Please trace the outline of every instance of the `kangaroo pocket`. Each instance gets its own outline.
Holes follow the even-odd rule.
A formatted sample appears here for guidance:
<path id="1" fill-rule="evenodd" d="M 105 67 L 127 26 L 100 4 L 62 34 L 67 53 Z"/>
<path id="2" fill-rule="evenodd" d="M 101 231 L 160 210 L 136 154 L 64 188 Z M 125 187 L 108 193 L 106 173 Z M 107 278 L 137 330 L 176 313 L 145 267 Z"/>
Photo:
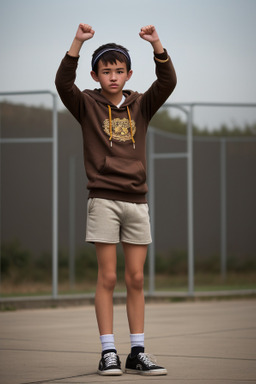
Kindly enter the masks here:
<path id="1" fill-rule="evenodd" d="M 99 178 L 105 184 L 104 188 L 114 189 L 125 192 L 145 194 L 147 192 L 146 179 L 146 173 L 143 165 L 141 161 L 128 159 L 117 157 L 106 156 L 105 163 L 100 173 Z"/>

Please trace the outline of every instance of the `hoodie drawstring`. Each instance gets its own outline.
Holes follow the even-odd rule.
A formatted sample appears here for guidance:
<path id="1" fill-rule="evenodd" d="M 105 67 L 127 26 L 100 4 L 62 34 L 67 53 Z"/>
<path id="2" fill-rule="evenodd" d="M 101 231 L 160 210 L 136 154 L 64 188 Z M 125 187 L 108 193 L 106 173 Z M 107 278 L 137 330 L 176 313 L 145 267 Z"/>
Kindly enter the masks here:
<path id="1" fill-rule="evenodd" d="M 127 107 L 127 111 L 129 119 L 129 123 L 130 127 L 131 137 L 133 144 L 133 149 L 135 149 L 135 141 L 133 136 L 132 127 L 131 117 L 128 105 Z"/>
<path id="2" fill-rule="evenodd" d="M 112 146 L 112 139 L 113 135 L 112 128 L 112 114 L 110 105 L 108 105 L 109 117 L 109 129 L 110 136 L 109 138 L 111 148 Z M 130 114 L 129 108 L 127 105 L 127 112 L 129 120 L 130 132 L 133 145 L 133 149 L 135 149 L 135 141 L 133 136 L 132 125 L 131 115 Z"/>
<path id="3" fill-rule="evenodd" d="M 111 109 L 110 105 L 108 105 L 109 115 L 109 125 L 110 136 L 109 138 L 111 148 L 112 146 L 112 116 Z"/>

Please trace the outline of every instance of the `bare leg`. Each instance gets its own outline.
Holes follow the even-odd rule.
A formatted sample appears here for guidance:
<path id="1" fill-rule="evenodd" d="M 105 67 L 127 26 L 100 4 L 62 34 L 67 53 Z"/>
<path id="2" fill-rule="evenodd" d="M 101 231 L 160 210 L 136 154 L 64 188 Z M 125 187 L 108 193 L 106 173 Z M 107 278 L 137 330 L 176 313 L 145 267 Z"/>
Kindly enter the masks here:
<path id="1" fill-rule="evenodd" d="M 109 334 L 113 334 L 113 292 L 115 287 L 116 281 L 116 245 L 112 244 L 96 243 L 96 251 L 98 263 L 98 277 L 96 289 L 95 302 L 95 308 L 99 331 L 101 335 Z"/>
<path id="2" fill-rule="evenodd" d="M 144 271 L 143 271 L 147 253 L 147 245 L 136 245 L 125 243 L 123 243 L 123 247 L 125 255 L 125 278 L 127 290 L 127 313 L 130 331 L 131 334 L 140 333 L 144 333 L 144 318 L 145 306 L 143 285 L 144 281 Z"/>

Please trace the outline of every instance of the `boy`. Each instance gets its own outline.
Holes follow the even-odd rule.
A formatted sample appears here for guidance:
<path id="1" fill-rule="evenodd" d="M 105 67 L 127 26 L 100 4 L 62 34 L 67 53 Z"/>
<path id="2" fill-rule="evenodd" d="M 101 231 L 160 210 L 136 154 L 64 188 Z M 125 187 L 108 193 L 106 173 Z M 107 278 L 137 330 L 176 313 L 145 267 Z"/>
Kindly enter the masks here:
<path id="1" fill-rule="evenodd" d="M 115 345 L 113 331 L 113 293 L 116 281 L 116 244 L 121 241 L 125 257 L 125 280 L 127 291 L 127 313 L 130 332 L 131 352 L 127 357 L 125 369 L 126 373 L 136 373 L 148 375 L 167 375 L 166 369 L 157 365 L 144 351 L 144 309 L 143 270 L 147 252 L 147 247 L 151 240 L 149 217 L 146 196 L 147 191 L 146 178 L 146 134 L 149 121 L 155 113 L 171 94 L 176 85 L 176 75 L 170 58 L 162 45 L 154 26 L 150 25 L 142 28 L 139 34 L 141 38 L 151 43 L 153 48 L 157 79 L 147 91 L 143 94 L 123 89 L 126 83 L 132 76 L 131 61 L 127 48 L 114 44 L 107 44 L 100 47 L 93 53 L 91 77 L 101 85 L 100 89 L 80 91 L 74 83 L 80 50 L 84 42 L 94 36 L 94 30 L 88 24 L 80 24 L 70 49 L 62 60 L 56 76 L 56 86 L 63 103 L 81 124 L 84 144 L 84 162 L 88 180 L 89 195 L 87 213 L 86 241 L 95 243 L 98 265 L 98 275 L 95 298 L 95 309 L 102 347 L 102 354 L 98 370 L 100 375 L 122 375 L 121 365 Z"/>

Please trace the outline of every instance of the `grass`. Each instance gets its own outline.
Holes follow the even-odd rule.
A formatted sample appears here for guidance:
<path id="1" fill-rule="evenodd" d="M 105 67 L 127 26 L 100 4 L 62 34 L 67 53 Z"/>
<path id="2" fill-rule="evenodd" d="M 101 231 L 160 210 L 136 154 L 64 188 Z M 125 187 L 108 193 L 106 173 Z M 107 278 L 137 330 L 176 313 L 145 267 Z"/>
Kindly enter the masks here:
<path id="1" fill-rule="evenodd" d="M 195 291 L 210 291 L 231 290 L 256 289 L 256 272 L 238 273 L 233 272 L 227 274 L 226 279 L 223 279 L 220 274 L 208 273 L 197 273 L 194 277 L 194 281 Z M 163 291 L 186 291 L 188 286 L 188 281 L 187 276 L 163 276 L 157 276 L 155 282 L 156 290 Z"/>
<path id="2" fill-rule="evenodd" d="M 195 287 L 195 291 L 202 291 L 241 290 L 256 289 L 256 272 L 240 273 L 230 272 L 224 281 L 219 274 L 207 273 L 196 273 L 194 279 Z M 30 281 L 25 281 L 15 284 L 10 281 L 2 281 L 1 288 L 1 297 L 14 297 L 51 295 L 52 291 L 51 283 L 42 283 Z M 155 275 L 155 291 L 178 292 L 186 292 L 188 289 L 188 280 L 186 275 L 162 275 Z M 71 289 L 68 281 L 60 282 L 58 288 L 59 294 L 80 294 L 95 293 L 96 278 L 89 281 L 85 279 L 83 282 L 76 283 Z M 116 292 L 125 292 L 125 284 L 122 276 L 119 276 L 115 291 Z M 145 276 L 145 290 L 148 290 L 149 282 L 148 276 Z"/>

